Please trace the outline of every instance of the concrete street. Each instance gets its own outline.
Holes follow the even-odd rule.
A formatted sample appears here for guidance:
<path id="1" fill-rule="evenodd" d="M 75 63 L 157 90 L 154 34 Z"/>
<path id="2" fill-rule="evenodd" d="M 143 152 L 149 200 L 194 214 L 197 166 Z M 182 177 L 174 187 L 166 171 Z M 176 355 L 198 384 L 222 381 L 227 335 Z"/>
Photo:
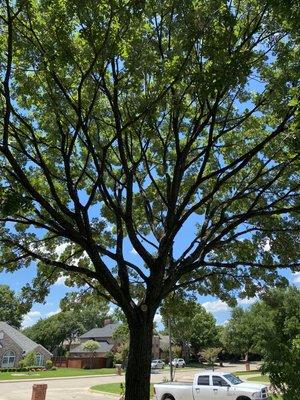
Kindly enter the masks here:
<path id="1" fill-rule="evenodd" d="M 124 375 L 122 376 L 104 376 L 67 379 L 64 378 L 60 379 L 25 381 L 11 382 L 0 382 L 0 400 L 30 400 L 31 398 L 32 384 L 45 383 L 48 385 L 47 396 L 47 400 L 113 400 L 117 398 L 106 394 L 94 393 L 88 392 L 91 386 L 103 383 L 122 382 L 124 381 Z M 176 371 L 175 380 L 192 380 L 197 370 L 186 369 L 181 371 Z M 164 377 L 169 378 L 169 371 L 163 371 L 151 375 L 151 382 L 158 382 L 163 381 Z M 244 365 L 226 365 L 220 370 L 233 372 L 239 370 L 244 370 Z M 256 369 L 257 365 L 251 365 L 251 369 Z"/>

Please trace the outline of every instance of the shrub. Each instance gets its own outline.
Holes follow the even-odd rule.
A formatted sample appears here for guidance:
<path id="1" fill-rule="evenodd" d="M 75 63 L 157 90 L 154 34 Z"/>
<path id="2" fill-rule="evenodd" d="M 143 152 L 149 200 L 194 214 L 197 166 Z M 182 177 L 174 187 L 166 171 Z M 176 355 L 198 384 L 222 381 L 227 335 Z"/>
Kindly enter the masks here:
<path id="1" fill-rule="evenodd" d="M 45 366 L 47 370 L 51 369 L 53 365 L 53 363 L 50 359 L 46 361 Z"/>

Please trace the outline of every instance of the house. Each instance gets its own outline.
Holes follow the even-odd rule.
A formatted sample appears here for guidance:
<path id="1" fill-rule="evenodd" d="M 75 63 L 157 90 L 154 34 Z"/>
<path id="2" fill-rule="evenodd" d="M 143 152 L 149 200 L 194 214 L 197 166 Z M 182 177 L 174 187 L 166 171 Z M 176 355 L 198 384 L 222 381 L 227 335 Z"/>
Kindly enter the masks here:
<path id="1" fill-rule="evenodd" d="M 113 338 L 113 334 L 116 329 L 119 325 L 118 323 L 112 323 L 105 321 L 104 327 L 100 328 L 94 328 L 80 336 L 79 337 L 80 344 L 76 345 L 75 347 L 71 348 L 69 353 L 71 357 L 89 357 L 91 353 L 84 349 L 84 343 L 89 340 L 93 340 L 99 343 L 99 348 L 95 352 L 95 357 L 106 357 L 108 353 L 112 351 L 117 344 Z"/>
<path id="2" fill-rule="evenodd" d="M 89 340 L 93 340 L 98 342 L 99 346 L 95 353 L 95 356 L 101 358 L 106 358 L 108 353 L 112 352 L 117 346 L 118 342 L 113 338 L 113 334 L 117 328 L 121 324 L 117 323 L 113 323 L 108 318 L 104 323 L 104 327 L 100 328 L 94 328 L 80 336 L 79 337 L 80 344 L 70 349 L 70 357 L 89 357 L 90 353 L 84 349 L 84 343 Z M 159 335 L 153 335 L 152 352 L 152 358 L 154 359 L 159 357 L 160 353 L 160 339 Z"/>
<path id="3" fill-rule="evenodd" d="M 47 360 L 51 358 L 52 354 L 46 349 L 42 346 L 38 344 L 33 341 L 16 329 L 6 323 L 7 322 L 0 321 L 0 364 L 1 368 L 8 368 L 17 367 L 19 362 L 24 356 L 30 352 L 34 352 L 36 355 L 36 366 L 44 366 Z"/>

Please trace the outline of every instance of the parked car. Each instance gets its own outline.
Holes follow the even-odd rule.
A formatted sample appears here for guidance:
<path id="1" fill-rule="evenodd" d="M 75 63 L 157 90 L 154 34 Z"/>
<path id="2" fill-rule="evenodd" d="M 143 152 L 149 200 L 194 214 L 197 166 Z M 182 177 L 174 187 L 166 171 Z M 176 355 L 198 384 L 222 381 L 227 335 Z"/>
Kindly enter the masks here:
<path id="1" fill-rule="evenodd" d="M 180 367 L 185 367 L 186 365 L 185 360 L 182 358 L 174 358 L 172 361 L 172 365 L 177 368 Z"/>
<path id="2" fill-rule="evenodd" d="M 165 365 L 165 364 L 162 360 L 158 359 L 154 360 L 151 363 L 151 368 L 154 369 L 163 369 Z"/>
<path id="3" fill-rule="evenodd" d="M 268 394 L 268 390 L 267 386 L 262 384 L 249 382 L 244 382 L 234 375 L 228 372 L 221 372 L 208 371 L 195 374 L 193 383 L 181 382 L 172 382 L 157 384 L 154 385 L 154 400 L 208 400 L 212 399 L 225 400 L 229 399 L 234 400 L 271 400 Z"/>

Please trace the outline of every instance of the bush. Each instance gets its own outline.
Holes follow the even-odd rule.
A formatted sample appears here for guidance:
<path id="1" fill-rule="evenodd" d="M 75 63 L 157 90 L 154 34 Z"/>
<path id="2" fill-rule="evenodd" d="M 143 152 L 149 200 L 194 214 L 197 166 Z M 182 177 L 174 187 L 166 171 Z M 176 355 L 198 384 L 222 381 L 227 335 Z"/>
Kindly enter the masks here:
<path id="1" fill-rule="evenodd" d="M 53 364 L 53 363 L 50 359 L 46 361 L 45 366 L 47 370 L 50 370 L 52 368 Z"/>
<path id="2" fill-rule="evenodd" d="M 20 367 L 33 367 L 36 361 L 36 355 L 34 351 L 27 353 L 19 362 Z"/>

